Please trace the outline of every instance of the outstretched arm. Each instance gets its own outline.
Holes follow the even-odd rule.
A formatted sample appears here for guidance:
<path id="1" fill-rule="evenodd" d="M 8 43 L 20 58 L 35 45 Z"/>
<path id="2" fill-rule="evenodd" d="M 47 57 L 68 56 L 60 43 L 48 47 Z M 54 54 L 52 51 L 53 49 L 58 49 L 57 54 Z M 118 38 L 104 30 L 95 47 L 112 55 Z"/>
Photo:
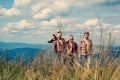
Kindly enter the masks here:
<path id="1" fill-rule="evenodd" d="M 57 40 L 54 38 L 52 38 L 47 41 L 49 43 L 53 43 L 53 41 Z"/>

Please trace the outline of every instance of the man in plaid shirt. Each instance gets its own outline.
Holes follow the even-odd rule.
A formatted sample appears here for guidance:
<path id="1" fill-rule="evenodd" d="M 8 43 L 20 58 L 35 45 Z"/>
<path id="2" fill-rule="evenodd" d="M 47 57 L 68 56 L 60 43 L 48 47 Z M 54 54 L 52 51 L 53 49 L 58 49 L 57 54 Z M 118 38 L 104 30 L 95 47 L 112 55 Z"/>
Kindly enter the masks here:
<path id="1" fill-rule="evenodd" d="M 66 52 L 67 54 L 66 59 L 69 63 L 70 62 L 71 65 L 73 65 L 76 58 L 76 56 L 78 49 L 77 51 L 78 47 L 76 42 L 74 42 L 74 37 L 75 36 L 71 35 L 70 34 L 69 39 L 66 43 Z"/>
<path id="2" fill-rule="evenodd" d="M 82 63 L 83 61 L 86 66 L 87 64 L 88 69 L 90 64 L 92 53 L 92 42 L 89 38 L 89 32 L 85 32 L 84 34 L 84 38 L 82 40 L 81 39 L 79 43 L 78 54 L 78 59 L 80 59 L 80 55 L 82 59 Z"/>
<path id="3" fill-rule="evenodd" d="M 53 34 L 53 38 L 49 39 L 48 42 L 49 43 L 53 43 L 53 46 L 55 54 L 54 57 L 55 55 L 55 60 L 56 58 L 57 57 L 59 63 L 62 64 L 63 63 L 62 60 L 63 56 L 62 58 L 63 54 L 64 56 L 66 43 L 64 38 L 62 38 L 62 32 L 60 31 L 59 30 L 57 34 Z M 56 59 L 56 61 L 57 61 L 57 60 Z"/>

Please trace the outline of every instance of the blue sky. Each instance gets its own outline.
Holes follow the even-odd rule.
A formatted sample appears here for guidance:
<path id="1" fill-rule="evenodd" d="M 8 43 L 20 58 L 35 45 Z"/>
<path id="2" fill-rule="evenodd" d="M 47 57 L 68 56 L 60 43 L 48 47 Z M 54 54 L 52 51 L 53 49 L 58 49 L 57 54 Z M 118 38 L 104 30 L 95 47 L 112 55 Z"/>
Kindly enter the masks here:
<path id="1" fill-rule="evenodd" d="M 78 42 L 80 38 L 81 39 L 84 32 L 85 31 L 89 31 L 91 35 L 90 34 L 90 38 L 94 41 L 94 44 L 99 44 L 100 38 L 100 30 L 103 29 L 104 39 L 107 44 L 108 34 L 110 31 L 112 34 L 112 41 L 115 37 L 115 41 L 118 42 L 120 39 L 120 29 L 120 0 L 0 0 L 0 41 L 11 42 L 17 42 L 28 43 L 39 44 L 43 43 L 44 44 L 48 43 L 46 41 L 51 37 L 53 33 L 56 33 L 59 29 L 58 25 L 59 27 L 62 23 L 63 36 L 67 41 L 68 37 L 72 33 L 75 37 L 75 41 Z M 119 43 L 115 43 L 117 44 L 120 45 L 120 41 Z"/>

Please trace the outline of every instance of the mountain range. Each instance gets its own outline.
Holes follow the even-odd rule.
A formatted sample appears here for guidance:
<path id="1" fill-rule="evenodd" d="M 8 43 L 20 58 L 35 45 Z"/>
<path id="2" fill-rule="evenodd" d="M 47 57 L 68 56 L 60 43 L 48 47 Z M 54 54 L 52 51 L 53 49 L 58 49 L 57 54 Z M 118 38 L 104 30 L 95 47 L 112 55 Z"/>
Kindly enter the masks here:
<path id="1" fill-rule="evenodd" d="M 0 49 L 10 49 L 23 48 L 33 48 L 42 49 L 46 47 L 48 45 L 42 44 L 32 44 L 24 43 L 10 42 L 0 42 Z"/>

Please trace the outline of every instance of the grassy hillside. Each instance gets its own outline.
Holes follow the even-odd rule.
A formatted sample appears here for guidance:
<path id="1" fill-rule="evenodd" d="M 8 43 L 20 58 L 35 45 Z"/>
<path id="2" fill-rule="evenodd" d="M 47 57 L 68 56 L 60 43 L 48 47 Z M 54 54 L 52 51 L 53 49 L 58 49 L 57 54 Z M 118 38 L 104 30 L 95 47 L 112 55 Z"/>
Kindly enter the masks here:
<path id="1" fill-rule="evenodd" d="M 20 62 L 15 61 L 17 60 L 9 61 L 9 62 L 2 59 L 0 61 L 0 80 L 120 80 L 120 73 L 119 75 L 120 69 L 120 57 L 116 58 L 107 56 L 108 53 L 104 53 L 104 51 L 101 52 L 100 58 L 96 58 L 92 60 L 92 64 L 93 63 L 95 64 L 90 65 L 90 68 L 85 68 L 87 67 L 79 65 L 70 66 L 69 64 L 63 65 L 59 65 L 55 62 L 54 57 L 50 57 L 51 53 L 47 53 L 44 51 L 45 52 L 41 52 L 34 58 L 35 59 L 26 65 L 23 65 L 22 58 Z"/>

